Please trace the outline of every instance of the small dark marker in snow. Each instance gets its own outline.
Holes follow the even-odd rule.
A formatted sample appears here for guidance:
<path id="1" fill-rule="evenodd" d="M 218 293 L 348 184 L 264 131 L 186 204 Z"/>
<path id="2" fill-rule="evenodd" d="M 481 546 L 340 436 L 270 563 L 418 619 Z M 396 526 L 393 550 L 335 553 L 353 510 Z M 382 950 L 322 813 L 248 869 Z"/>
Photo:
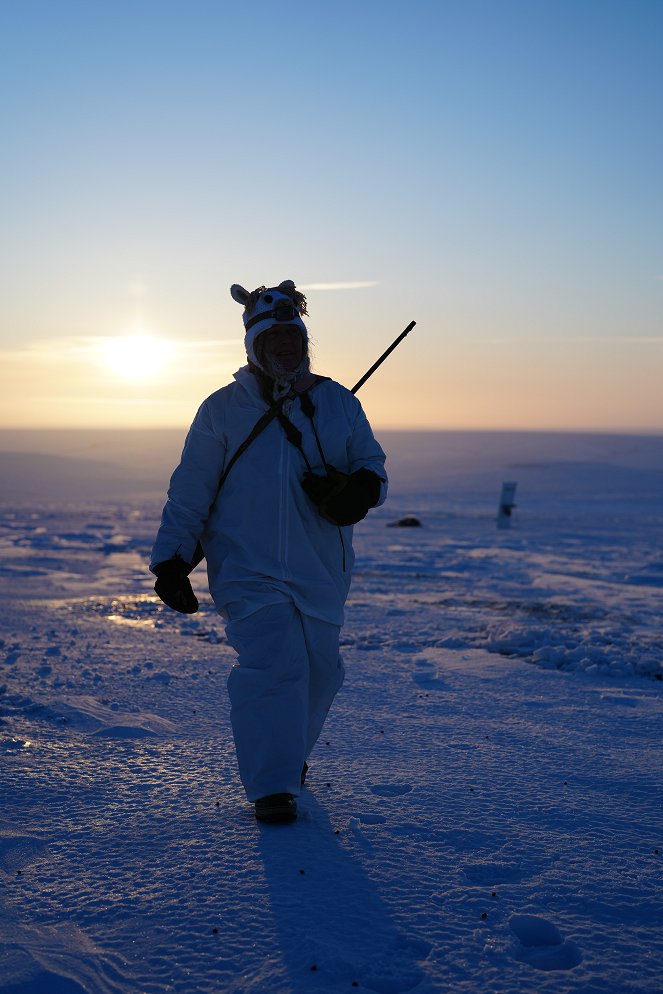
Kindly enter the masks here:
<path id="1" fill-rule="evenodd" d="M 359 985 L 359 983 L 357 981 L 353 981 L 351 986 L 356 987 L 360 986 Z"/>
<path id="2" fill-rule="evenodd" d="M 481 915 L 481 919 L 483 920 L 487 919 L 488 916 L 486 912 L 483 912 Z"/>
<path id="3" fill-rule="evenodd" d="M 218 930 L 217 928 L 213 928 L 211 933 L 215 935 L 218 934 Z"/>
<path id="4" fill-rule="evenodd" d="M 380 734 L 384 734 L 384 730 L 382 728 L 380 731 Z"/>
<path id="5" fill-rule="evenodd" d="M 304 869 L 300 869 L 299 871 L 300 875 L 304 875 L 305 874 L 305 870 Z"/>
<path id="6" fill-rule="evenodd" d="M 493 898 L 497 897 L 497 894 L 494 890 L 491 895 Z"/>
<path id="7" fill-rule="evenodd" d="M 317 971 L 317 969 L 318 969 L 316 964 L 313 964 L 310 969 L 312 970 L 310 971 Z"/>
<path id="8" fill-rule="evenodd" d="M 654 854 L 658 855 L 659 853 L 659 849 L 655 849 L 654 852 Z"/>
<path id="9" fill-rule="evenodd" d="M 334 834 L 338 835 L 339 833 L 340 835 L 340 831 L 341 830 L 338 829 L 334 830 Z"/>

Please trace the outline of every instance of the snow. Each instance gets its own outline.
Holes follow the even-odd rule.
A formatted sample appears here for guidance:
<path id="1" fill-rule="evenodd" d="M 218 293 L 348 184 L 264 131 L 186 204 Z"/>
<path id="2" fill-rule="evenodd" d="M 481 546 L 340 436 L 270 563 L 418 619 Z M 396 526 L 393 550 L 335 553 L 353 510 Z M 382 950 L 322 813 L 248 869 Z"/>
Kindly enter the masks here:
<path id="1" fill-rule="evenodd" d="M 660 747 L 663 724 L 663 437 L 462 433 L 381 433 L 392 478 L 390 500 L 356 529 L 357 564 L 342 641 L 348 675 L 315 753 L 295 825 L 259 827 L 238 783 L 224 686 L 233 657 L 197 570 L 201 612 L 189 618 L 169 612 L 156 598 L 145 566 L 182 433 L 141 434 L 55 433 L 0 436 L 0 758 L 2 785 L 0 816 L 0 994 L 226 994 L 460 992 L 632 994 L 663 990 L 662 826 L 663 780 Z M 517 506 L 509 530 L 496 529 L 498 495 L 504 480 L 518 481 Z M 422 528 L 386 528 L 407 514 L 419 518 Z"/>

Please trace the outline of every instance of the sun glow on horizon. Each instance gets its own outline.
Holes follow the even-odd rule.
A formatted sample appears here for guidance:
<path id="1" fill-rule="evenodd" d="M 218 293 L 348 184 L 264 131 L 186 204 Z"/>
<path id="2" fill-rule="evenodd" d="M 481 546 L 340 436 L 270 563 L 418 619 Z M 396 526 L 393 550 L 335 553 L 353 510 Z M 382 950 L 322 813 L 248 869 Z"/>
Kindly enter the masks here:
<path id="1" fill-rule="evenodd" d="M 174 342 L 141 331 L 121 336 L 103 338 L 99 344 L 99 356 L 105 368 L 124 381 L 142 383 L 156 379 L 168 363 L 172 361 L 177 351 Z"/>

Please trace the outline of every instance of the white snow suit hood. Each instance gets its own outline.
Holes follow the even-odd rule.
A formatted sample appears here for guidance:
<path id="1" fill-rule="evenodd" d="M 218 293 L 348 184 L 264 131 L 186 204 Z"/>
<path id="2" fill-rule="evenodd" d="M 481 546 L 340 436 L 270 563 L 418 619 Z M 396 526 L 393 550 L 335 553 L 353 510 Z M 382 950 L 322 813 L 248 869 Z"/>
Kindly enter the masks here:
<path id="1" fill-rule="evenodd" d="M 343 622 L 343 607 L 348 593 L 353 562 L 352 527 L 338 527 L 323 519 L 300 485 L 306 466 L 300 451 L 288 441 L 281 425 L 273 419 L 237 460 L 218 495 L 217 486 L 226 463 L 267 409 L 255 377 L 246 365 L 234 374 L 235 382 L 218 390 L 203 402 L 188 433 L 180 463 L 172 477 L 151 561 L 153 566 L 178 554 L 190 563 L 198 539 L 206 554 L 210 592 L 220 613 L 235 619 L 289 596 L 303 613 L 340 626 Z M 312 388 L 310 395 L 315 407 L 314 422 L 326 460 L 341 472 L 351 473 L 365 466 L 382 480 L 379 504 L 386 498 L 385 454 L 374 437 L 358 399 L 336 381 L 324 380 Z M 288 418 L 302 434 L 302 446 L 315 473 L 324 471 L 311 423 L 296 398 L 289 409 Z"/>

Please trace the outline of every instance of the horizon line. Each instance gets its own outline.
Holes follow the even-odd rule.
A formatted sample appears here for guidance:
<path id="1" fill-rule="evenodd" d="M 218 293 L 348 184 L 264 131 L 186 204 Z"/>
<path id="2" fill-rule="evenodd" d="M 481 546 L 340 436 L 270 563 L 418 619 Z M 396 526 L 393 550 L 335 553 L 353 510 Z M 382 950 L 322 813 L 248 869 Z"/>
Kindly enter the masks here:
<path id="1" fill-rule="evenodd" d="M 419 433 L 496 433 L 566 434 L 623 435 L 663 436 L 663 427 L 641 426 L 634 427 L 622 426 L 573 426 L 547 426 L 541 427 L 505 426 L 391 426 L 375 423 L 371 426 L 376 433 L 388 432 Z M 0 425 L 0 433 L 40 432 L 45 434 L 56 432 L 187 432 L 190 425 L 182 423 L 162 426 L 152 425 L 117 426 L 107 425 L 89 426 L 91 425 L 5 426 Z"/>

